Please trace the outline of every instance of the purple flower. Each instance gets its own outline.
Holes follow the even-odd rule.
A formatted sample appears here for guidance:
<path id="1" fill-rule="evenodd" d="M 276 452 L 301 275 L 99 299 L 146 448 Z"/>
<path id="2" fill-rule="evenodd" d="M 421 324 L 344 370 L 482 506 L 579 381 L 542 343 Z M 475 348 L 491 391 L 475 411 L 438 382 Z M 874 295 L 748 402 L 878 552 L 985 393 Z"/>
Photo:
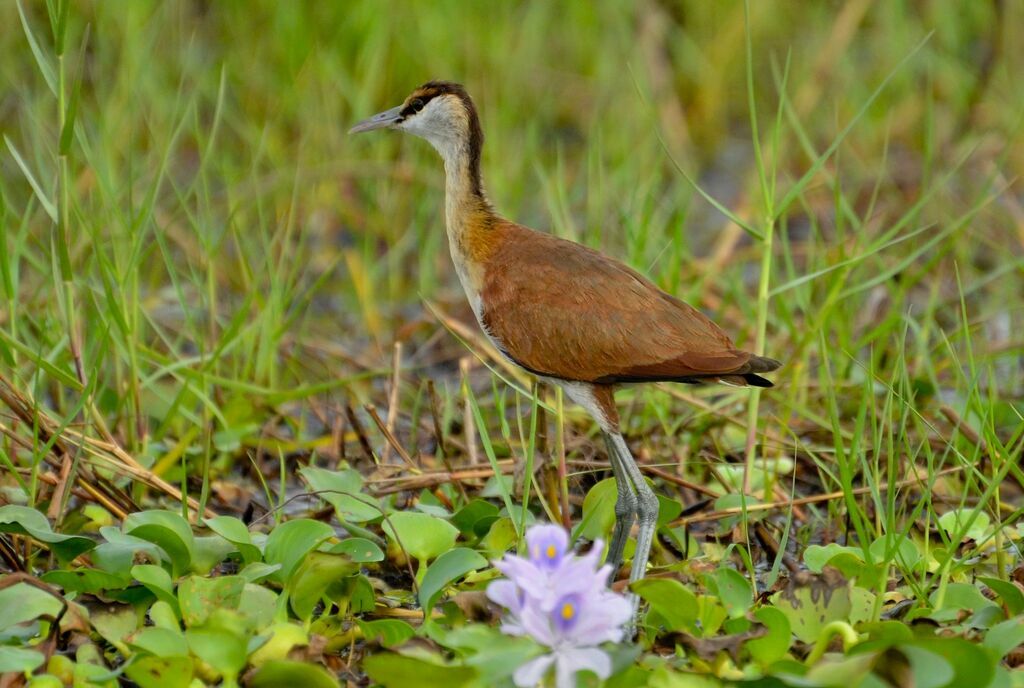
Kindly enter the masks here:
<path id="1" fill-rule="evenodd" d="M 586 555 L 578 556 L 570 553 L 567 533 L 557 525 L 533 526 L 526 535 L 529 558 L 507 555 L 494 565 L 509 578 L 492 582 L 486 592 L 490 599 L 508 610 L 501 627 L 505 634 L 530 637 L 550 651 L 519 667 L 512 678 L 519 688 L 537 685 L 553 667 L 558 688 L 573 688 L 577 671 L 590 670 L 602 679 L 611 674 L 611 662 L 607 653 L 598 647 L 601 643 L 621 641 L 624 635 L 623 626 L 632 616 L 632 608 L 625 596 L 612 592 L 607 586 L 609 567 L 598 565 L 602 546 L 599 540 Z"/>

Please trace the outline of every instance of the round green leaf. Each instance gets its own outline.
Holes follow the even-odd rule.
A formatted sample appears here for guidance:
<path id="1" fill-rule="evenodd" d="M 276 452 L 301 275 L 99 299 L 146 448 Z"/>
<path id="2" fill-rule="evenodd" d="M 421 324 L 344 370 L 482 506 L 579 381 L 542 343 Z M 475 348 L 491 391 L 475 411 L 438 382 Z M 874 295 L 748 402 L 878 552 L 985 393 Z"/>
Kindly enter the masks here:
<path id="1" fill-rule="evenodd" d="M 322 542 L 335 534 L 333 528 L 324 522 L 308 519 L 297 519 L 280 524 L 274 528 L 268 536 L 265 548 L 264 559 L 267 564 L 278 564 L 282 567 L 272 574 L 271 578 L 282 584 L 286 583 L 301 561 Z"/>
<path id="2" fill-rule="evenodd" d="M 487 560 L 477 552 L 466 548 L 456 548 L 443 553 L 428 569 L 422 580 L 419 590 L 419 602 L 429 616 L 430 611 L 445 588 L 469 572 L 487 566 Z"/>
<path id="3" fill-rule="evenodd" d="M 263 664 L 249 680 L 248 685 L 252 688 L 279 688 L 283 686 L 300 686 L 304 688 L 338 688 L 339 684 L 336 678 L 320 667 L 302 662 L 287 660 L 273 660 Z"/>
<path id="4" fill-rule="evenodd" d="M 409 555 L 421 562 L 432 560 L 452 548 L 459 534 L 458 529 L 446 520 L 420 512 L 395 512 L 383 521 L 382 527 L 389 537 L 399 545 Z"/>

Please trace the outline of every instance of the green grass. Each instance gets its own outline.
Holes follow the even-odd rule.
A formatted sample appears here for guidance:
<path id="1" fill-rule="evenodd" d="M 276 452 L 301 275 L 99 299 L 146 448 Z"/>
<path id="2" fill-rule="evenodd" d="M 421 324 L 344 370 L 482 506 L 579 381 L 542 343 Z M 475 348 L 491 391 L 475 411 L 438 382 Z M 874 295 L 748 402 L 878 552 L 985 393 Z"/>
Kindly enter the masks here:
<path id="1" fill-rule="evenodd" d="M 667 290 L 710 313 L 740 345 L 783 360 L 772 391 L 636 387 L 618 394 L 629 443 L 645 462 L 723 496 L 662 528 L 655 564 L 687 580 L 693 560 L 736 566 L 763 591 L 811 546 L 834 541 L 854 546 L 881 574 L 859 578 L 874 595 L 869 619 L 881 619 L 893 581 L 918 609 L 941 609 L 950 587 L 982 575 L 1007 580 L 1018 563 L 1024 436 L 1024 95 L 1017 76 L 1024 70 L 1024 9 L 1014 2 L 678 3 L 387 3 L 72 3 L 64 21 L 56 3 L 0 3 L 0 134 L 0 370 L 16 394 L 45 410 L 47 422 L 0 411 L 0 500 L 37 506 L 73 530 L 82 526 L 83 493 L 52 492 L 63 463 L 80 484 L 110 481 L 144 507 L 160 503 L 189 514 L 164 488 L 126 482 L 96 460 L 68 430 L 112 445 L 213 512 L 237 507 L 221 485 L 233 482 L 270 508 L 295 494 L 298 466 L 349 461 L 373 479 L 396 477 L 374 467 L 388 443 L 365 408 L 371 404 L 416 465 L 402 477 L 415 487 L 418 471 L 495 469 L 510 456 L 530 469 L 483 487 L 478 476 L 433 487 L 456 508 L 482 491 L 522 531 L 529 518 L 585 520 L 583 497 L 604 474 L 604 448 L 589 418 L 488 356 L 454 276 L 444 235 L 442 166 L 426 143 L 397 135 L 348 138 L 351 123 L 399 102 L 413 87 L 433 77 L 463 81 L 477 101 L 487 136 L 483 165 L 486 187 L 503 215 L 598 248 L 629 262 Z M 701 494 L 659 479 L 657 491 L 689 507 Z M 922 568 L 899 554 L 910 539 L 935 563 Z M 747 527 L 758 524 L 783 544 L 774 552 Z M 130 509 L 109 494 L 100 503 L 115 516 Z M 391 363 L 393 342 L 403 343 L 400 375 Z M 681 552 L 693 538 L 699 553 L 689 564 Z M 840 494 L 792 507 L 788 499 Z M 397 501 L 440 499 L 429 490 Z M 578 530 L 599 534 L 595 515 Z M 460 358 L 473 363 L 463 385 Z"/>

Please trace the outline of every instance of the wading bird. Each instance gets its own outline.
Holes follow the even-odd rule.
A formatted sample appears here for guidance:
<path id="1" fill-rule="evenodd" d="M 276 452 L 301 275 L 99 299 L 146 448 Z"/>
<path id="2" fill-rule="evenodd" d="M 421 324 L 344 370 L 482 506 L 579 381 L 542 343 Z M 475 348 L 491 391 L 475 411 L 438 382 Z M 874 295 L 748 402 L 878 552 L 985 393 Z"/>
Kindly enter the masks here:
<path id="1" fill-rule="evenodd" d="M 695 308 L 664 292 L 634 270 L 587 247 L 515 224 L 497 215 L 484 192 L 480 171 L 483 134 L 475 105 L 461 84 L 434 80 L 414 90 L 403 103 L 353 126 L 350 133 L 388 128 L 405 131 L 428 140 L 443 158 L 446 176 L 445 205 L 448 240 L 456 271 L 480 326 L 499 351 L 512 362 L 545 381 L 560 386 L 568 396 L 591 414 L 603 432 L 617 488 L 616 520 L 607 558 L 617 572 L 634 522 L 639 524 L 630 582 L 644 577 L 658 513 L 658 499 L 646 482 L 620 432 L 613 392 L 618 384 L 664 381 L 694 384 L 717 382 L 739 386 L 771 387 L 772 383 L 756 374 L 779 368 L 780 362 L 737 349 L 723 331 Z"/>

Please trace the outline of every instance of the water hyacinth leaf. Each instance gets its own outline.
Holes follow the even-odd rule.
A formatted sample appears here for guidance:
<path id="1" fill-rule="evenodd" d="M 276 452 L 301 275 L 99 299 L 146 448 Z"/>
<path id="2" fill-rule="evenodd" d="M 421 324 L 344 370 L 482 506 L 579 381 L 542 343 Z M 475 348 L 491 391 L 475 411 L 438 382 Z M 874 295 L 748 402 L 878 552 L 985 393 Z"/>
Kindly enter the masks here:
<path id="1" fill-rule="evenodd" d="M 247 636 L 220 625 L 206 627 L 190 628 L 184 632 L 191 652 L 208 664 L 223 677 L 225 684 L 234 684 L 237 677 L 246 664 L 248 653 Z"/>
<path id="2" fill-rule="evenodd" d="M 807 683 L 803 685 L 836 687 L 849 685 L 856 686 L 875 686 L 869 679 L 876 659 L 874 655 L 870 653 L 865 654 L 821 660 L 814 665 L 806 674 Z"/>
<path id="3" fill-rule="evenodd" d="M 498 557 L 515 546 L 518 539 L 518 533 L 515 525 L 510 518 L 500 518 L 492 524 L 487 533 L 481 540 L 479 545 L 488 557 Z"/>
<path id="4" fill-rule="evenodd" d="M 357 618 L 356 622 L 366 642 L 375 642 L 386 648 L 394 648 L 404 643 L 415 635 L 415 630 L 406 622 L 395 619 L 381 619 L 367 622 Z"/>
<path id="5" fill-rule="evenodd" d="M 760 637 L 747 641 L 744 646 L 750 653 L 752 657 L 763 665 L 769 665 L 783 658 L 787 653 L 791 643 L 791 630 L 789 622 L 785 614 L 773 607 L 763 607 L 754 611 L 754 617 L 767 629 L 767 633 Z"/>
<path id="6" fill-rule="evenodd" d="M 189 688 L 192 684 L 194 672 L 194 663 L 191 657 L 185 656 L 168 656 L 150 655 L 138 657 L 125 667 L 125 675 L 141 688 Z"/>
<path id="7" fill-rule="evenodd" d="M 163 510 L 153 510 L 133 513 L 125 519 L 123 530 L 125 534 L 151 542 L 162 549 L 171 564 L 173 575 L 177 577 L 188 571 L 192 563 L 194 551 L 194 536 L 188 523 L 179 513 Z"/>
<path id="8" fill-rule="evenodd" d="M 309 635 L 305 629 L 295 624 L 287 622 L 280 622 L 272 625 L 265 630 L 262 636 L 265 641 L 260 647 L 250 654 L 249 663 L 256 668 L 270 661 L 285 659 L 294 648 L 309 645 Z"/>
<path id="9" fill-rule="evenodd" d="M 910 647 L 919 648 L 939 657 L 953 669 L 954 675 L 951 680 L 943 685 L 952 686 L 989 686 L 995 674 L 995 664 L 985 648 L 959 637 L 932 637 L 919 639 L 899 646 L 900 651 L 905 651 Z"/>
<path id="10" fill-rule="evenodd" d="M 333 506 L 339 518 L 344 521 L 360 523 L 380 518 L 382 513 L 378 507 L 375 499 L 362 492 L 364 481 L 360 474 L 352 469 L 333 471 L 307 465 L 298 472 L 313 491 L 317 492 L 319 497 Z"/>
<path id="11" fill-rule="evenodd" d="M 1001 659 L 1006 656 L 1009 652 L 1024 643 L 1024 619 L 1019 617 L 1009 619 L 997 624 L 988 630 L 982 643 L 983 646 L 991 650 L 995 655 Z"/>
<path id="12" fill-rule="evenodd" d="M 631 585 L 633 591 L 650 604 L 652 610 L 663 620 L 670 631 L 687 631 L 696 633 L 695 624 L 699 614 L 699 608 L 696 596 L 678 581 L 671 579 L 643 579 Z"/>
<path id="13" fill-rule="evenodd" d="M 945 588 L 945 593 L 939 605 L 939 590 L 934 591 L 930 596 L 929 600 L 935 610 L 931 615 L 932 619 L 939 621 L 947 621 L 955 619 L 961 610 L 965 610 L 977 613 L 986 608 L 999 606 L 985 597 L 979 588 L 974 585 L 966 583 L 951 583 Z"/>
<path id="14" fill-rule="evenodd" d="M 941 688 L 949 684 L 955 675 L 953 667 L 940 656 L 931 651 L 909 644 L 899 646 L 899 651 L 909 664 L 914 688 Z M 885 657 L 881 657 L 875 671 L 887 668 L 884 663 Z M 898 675 L 893 672 L 888 675 Z"/>
<path id="15" fill-rule="evenodd" d="M 721 567 L 707 576 L 710 590 L 718 596 L 730 618 L 739 618 L 744 616 L 753 603 L 753 592 L 749 581 L 736 570 L 726 567 Z"/>
<path id="16" fill-rule="evenodd" d="M 187 657 L 189 653 L 188 645 L 182 632 L 166 628 L 152 626 L 143 628 L 131 635 L 126 639 L 129 646 L 147 653 L 160 657 Z"/>
<path id="17" fill-rule="evenodd" d="M 124 639 L 137 630 L 139 626 L 139 618 L 134 608 L 129 605 L 104 605 L 90 610 L 90 622 L 99 635 L 120 651 L 127 654 L 127 646 Z"/>
<path id="18" fill-rule="evenodd" d="M 235 545 L 243 560 L 247 564 L 261 560 L 261 552 L 252 542 L 251 536 L 247 527 L 240 519 L 229 516 L 216 516 L 216 517 L 204 519 L 204 524 L 213 531 L 229 542 Z"/>
<path id="19" fill-rule="evenodd" d="M 614 508 L 617 497 L 617 490 L 614 478 L 607 478 L 594 485 L 588 492 L 584 499 L 581 522 L 574 528 L 572 540 L 582 538 L 590 540 L 606 539 L 614 524 L 615 518 Z"/>
<path id="20" fill-rule="evenodd" d="M 676 499 L 669 498 L 659 494 L 657 495 L 659 506 L 657 521 L 657 527 L 659 528 L 673 521 L 681 515 L 683 507 L 682 503 Z"/>
<path id="21" fill-rule="evenodd" d="M 0 674 L 12 673 L 17 674 L 26 674 L 32 672 L 43 664 L 45 659 L 42 653 L 32 650 L 8 646 L 0 646 Z"/>
<path id="22" fill-rule="evenodd" d="M 277 610 L 278 594 L 267 587 L 246 583 L 243 589 L 238 610 L 239 614 L 246 620 L 250 628 L 261 629 L 271 624 L 275 617 Z"/>
<path id="23" fill-rule="evenodd" d="M 445 686 L 445 688 L 458 688 L 475 684 L 477 677 L 477 671 L 469 667 L 445 665 L 439 656 L 434 662 L 423 658 L 391 653 L 370 655 L 364 660 L 362 668 L 372 680 L 388 688 L 406 688 L 410 686 Z"/>
<path id="24" fill-rule="evenodd" d="M 300 619 L 307 621 L 329 587 L 355 572 L 357 568 L 355 564 L 344 557 L 320 552 L 311 552 L 297 568 L 286 584 L 291 608 Z"/>
<path id="25" fill-rule="evenodd" d="M 451 523 L 457 527 L 464 535 L 480 534 L 476 526 L 479 521 L 484 520 L 492 521 L 498 518 L 499 511 L 498 507 L 483 499 L 476 498 L 472 500 L 465 506 L 454 514 L 451 519 Z"/>
<path id="26" fill-rule="evenodd" d="M 58 616 L 64 607 L 61 599 L 37 587 L 24 583 L 19 583 L 0 590 L 0 632 L 19 624 L 43 617 L 54 619 Z"/>
<path id="27" fill-rule="evenodd" d="M 78 556 L 95 548 L 97 543 L 90 538 L 79 536 L 54 533 L 47 518 L 40 512 L 32 508 L 19 505 L 5 505 L 0 508 L 0 533 L 13 533 L 21 535 L 27 535 L 40 542 L 45 543 L 54 554 L 62 566 L 66 566 Z"/>
<path id="28" fill-rule="evenodd" d="M 246 684 L 252 688 L 278 688 L 282 686 L 300 686 L 304 688 L 338 688 L 339 684 L 338 680 L 324 669 L 320 667 L 302 662 L 289 660 L 274 660 L 265 663 L 252 676 Z"/>
<path id="29" fill-rule="evenodd" d="M 487 560 L 477 552 L 466 548 L 454 548 L 442 554 L 426 571 L 419 588 L 419 601 L 428 619 L 431 610 L 445 588 L 469 572 L 482 568 L 487 565 Z"/>
<path id="30" fill-rule="evenodd" d="M 93 565 L 100 569 L 116 575 L 130 578 L 132 566 L 143 561 L 155 563 L 163 560 L 162 550 L 156 545 L 148 541 L 122 533 L 120 529 L 113 527 L 102 527 L 99 534 L 107 541 L 98 545 L 90 554 Z"/>
<path id="31" fill-rule="evenodd" d="M 119 575 L 98 569 L 90 568 L 82 568 L 70 570 L 55 570 L 47 572 L 40 577 L 43 581 L 62 588 L 67 593 L 85 593 L 96 594 L 103 591 L 123 588 L 131 583 L 131 575 Z"/>
<path id="32" fill-rule="evenodd" d="M 410 556 L 422 563 L 432 560 L 453 547 L 459 534 L 458 529 L 446 520 L 418 512 L 397 512 L 388 516 L 382 523 L 382 528 L 388 536 L 393 541 Z"/>
<path id="33" fill-rule="evenodd" d="M 192 572 L 200 574 L 207 574 L 216 566 L 222 562 L 237 549 L 235 545 L 218 535 L 196 536 L 194 540 L 193 560 L 191 567 Z"/>
<path id="34" fill-rule="evenodd" d="M 1002 601 L 1010 615 L 1017 615 L 1024 611 L 1024 591 L 1019 587 L 1013 583 L 996 578 L 988 577 L 980 577 L 977 579 L 997 594 Z"/>
<path id="35" fill-rule="evenodd" d="M 180 613 L 176 612 L 177 607 L 173 607 L 165 602 L 158 600 L 151 605 L 148 612 L 149 619 L 155 627 L 165 628 L 180 633 Z"/>
<path id="36" fill-rule="evenodd" d="M 272 579 L 282 584 L 286 583 L 301 561 L 322 542 L 334 535 L 334 530 L 326 523 L 309 519 L 295 519 L 281 524 L 273 529 L 267 539 L 264 555 L 265 562 L 269 564 L 278 564 L 282 567 L 271 575 Z"/>
<path id="37" fill-rule="evenodd" d="M 194 627 L 205 623 L 213 611 L 227 609 L 234 610 L 238 609 L 245 584 L 245 579 L 237 575 L 212 578 L 190 576 L 182 580 L 178 587 L 177 594 L 183 621 L 187 627 Z"/>
<path id="38" fill-rule="evenodd" d="M 855 577 L 860 573 L 864 565 L 863 553 L 860 549 L 852 547 L 840 545 L 836 543 L 830 543 L 824 546 L 814 545 L 807 547 L 804 553 L 804 562 L 813 573 L 821 573 L 827 564 L 839 569 L 846 577 Z"/>
<path id="39" fill-rule="evenodd" d="M 987 535 L 991 521 L 987 513 L 977 509 L 954 509 L 941 515 L 938 520 L 938 524 L 951 538 L 956 537 L 978 541 L 983 540 Z"/>
<path id="40" fill-rule="evenodd" d="M 132 568 L 132 575 L 158 598 L 168 604 L 180 615 L 180 610 L 178 600 L 174 592 L 173 582 L 166 570 L 159 566 L 153 565 L 137 565 Z"/>
<path id="41" fill-rule="evenodd" d="M 253 562 L 237 573 L 249 583 L 256 583 L 269 577 L 281 568 L 281 564 L 269 564 L 262 562 Z"/>
<path id="42" fill-rule="evenodd" d="M 358 563 L 370 563 L 383 561 L 384 557 L 384 553 L 377 544 L 365 538 L 353 537 L 345 539 L 325 550 L 330 553 L 345 555 L 350 561 Z"/>
<path id="43" fill-rule="evenodd" d="M 850 589 L 846 582 L 835 584 L 822 580 L 806 586 L 793 585 L 773 595 L 771 601 L 775 608 L 785 614 L 796 637 L 806 643 L 814 643 L 823 627 L 833 621 L 844 620 L 849 616 L 851 608 Z"/>

